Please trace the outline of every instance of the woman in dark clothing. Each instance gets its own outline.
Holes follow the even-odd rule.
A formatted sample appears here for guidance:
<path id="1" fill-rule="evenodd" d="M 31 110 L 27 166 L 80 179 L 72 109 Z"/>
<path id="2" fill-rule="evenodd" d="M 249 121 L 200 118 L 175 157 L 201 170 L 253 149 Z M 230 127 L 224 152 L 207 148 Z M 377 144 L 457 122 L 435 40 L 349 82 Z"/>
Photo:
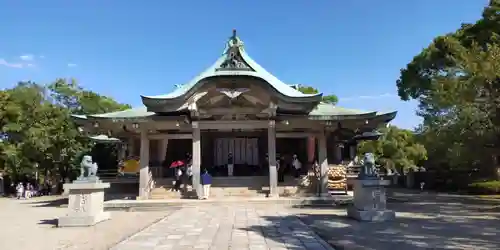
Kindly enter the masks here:
<path id="1" fill-rule="evenodd" d="M 278 158 L 276 162 L 277 163 L 278 171 L 278 182 L 284 182 L 284 178 L 286 166 L 285 167 L 284 159 L 282 158 Z"/>

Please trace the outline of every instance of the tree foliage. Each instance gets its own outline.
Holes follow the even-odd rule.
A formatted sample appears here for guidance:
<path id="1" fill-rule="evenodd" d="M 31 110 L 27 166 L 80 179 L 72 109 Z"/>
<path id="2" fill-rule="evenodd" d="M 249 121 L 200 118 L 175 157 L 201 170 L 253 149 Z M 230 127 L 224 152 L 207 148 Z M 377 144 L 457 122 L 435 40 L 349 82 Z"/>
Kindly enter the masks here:
<path id="1" fill-rule="evenodd" d="M 489 174 L 499 174 L 496 159 L 500 152 L 500 45 L 499 39 L 500 29 L 500 0 L 491 0 L 488 6 L 484 9 L 482 18 L 474 24 L 464 24 L 456 32 L 435 38 L 433 42 L 412 60 L 401 72 L 401 76 L 397 82 L 399 96 L 404 100 L 415 99 L 419 101 L 418 115 L 424 118 L 423 124 L 418 128 L 422 142 L 427 148 L 429 155 L 429 163 L 434 166 L 440 166 L 448 168 L 478 168 Z"/>
<path id="2" fill-rule="evenodd" d="M 417 136 L 411 131 L 403 129 L 400 129 L 394 126 L 390 126 L 379 130 L 383 134 L 379 140 L 369 141 L 363 141 L 358 144 L 358 154 L 362 155 L 368 152 L 374 153 L 379 164 L 389 169 L 394 170 L 400 173 L 406 172 L 410 169 L 414 169 L 427 159 L 427 152 L 424 146 L 418 142 Z"/>
<path id="3" fill-rule="evenodd" d="M 320 92 L 317 89 L 310 86 L 304 86 L 300 85 L 298 88 L 299 91 L 305 94 L 316 94 Z M 327 95 L 322 97 L 322 101 L 326 103 L 329 103 L 334 104 L 338 103 L 338 98 L 337 96 L 332 94 L 333 95 Z"/>
<path id="4" fill-rule="evenodd" d="M 120 104 L 108 97 L 104 97 L 92 92 L 83 89 L 73 80 L 67 81 L 63 79 L 59 79 L 48 85 L 42 85 L 31 82 L 20 82 L 13 88 L 0 91 L 0 141 L 0 160 L 5 171 L 11 175 L 16 176 L 33 173 L 36 165 L 43 172 L 56 174 L 63 178 L 67 176 L 72 169 L 80 154 L 88 150 L 91 144 L 86 138 L 82 137 L 70 118 L 70 114 L 74 113 L 85 114 L 107 112 L 125 109 L 130 106 Z"/>

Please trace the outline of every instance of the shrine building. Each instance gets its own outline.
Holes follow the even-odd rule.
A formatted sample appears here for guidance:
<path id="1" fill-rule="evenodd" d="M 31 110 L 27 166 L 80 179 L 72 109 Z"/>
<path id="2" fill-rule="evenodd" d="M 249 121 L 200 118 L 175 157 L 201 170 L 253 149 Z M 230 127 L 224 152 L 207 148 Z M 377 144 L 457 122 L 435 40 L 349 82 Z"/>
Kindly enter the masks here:
<path id="1" fill-rule="evenodd" d="M 138 195 L 141 199 L 150 199 L 153 191 L 172 179 L 172 173 L 167 165 L 177 160 L 183 160 L 188 153 L 192 156 L 193 189 L 200 195 L 200 171 L 208 168 L 214 177 L 214 183 L 235 183 L 241 186 L 254 185 L 259 180 L 269 196 L 280 196 L 279 189 L 277 159 L 296 155 L 302 163 L 305 173 L 315 161 L 319 164 L 320 173 L 319 188 L 321 193 L 327 193 L 327 173 L 330 165 L 341 164 L 353 159 L 356 153 L 356 143 L 395 118 L 396 112 L 359 111 L 340 107 L 334 104 L 322 102 L 322 94 L 305 94 L 299 91 L 297 86 L 286 84 L 266 70 L 249 56 L 235 30 L 226 43 L 224 53 L 210 66 L 185 84 L 177 84 L 172 92 L 153 96 L 141 96 L 143 106 L 116 112 L 88 115 L 72 115 L 73 119 L 83 130 L 92 135 L 103 134 L 117 138 L 125 144 L 127 157 L 139 156 L 140 167 L 137 173 Z M 233 173 L 228 174 L 224 167 L 232 160 L 234 167 Z"/>

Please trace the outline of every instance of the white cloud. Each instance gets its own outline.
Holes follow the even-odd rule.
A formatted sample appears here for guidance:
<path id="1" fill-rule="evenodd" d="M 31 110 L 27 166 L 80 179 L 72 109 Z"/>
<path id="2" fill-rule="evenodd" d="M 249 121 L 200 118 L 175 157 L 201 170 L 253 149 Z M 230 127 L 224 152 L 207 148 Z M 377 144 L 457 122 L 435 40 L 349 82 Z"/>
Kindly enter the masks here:
<path id="1" fill-rule="evenodd" d="M 40 60 L 41 59 L 44 59 L 46 57 L 43 55 L 39 55 Z"/>
<path id="2" fill-rule="evenodd" d="M 68 62 L 67 67 L 77 67 L 77 64 L 73 63 L 69 63 Z"/>
<path id="3" fill-rule="evenodd" d="M 25 54 L 21 55 L 16 58 L 18 60 L 11 61 L 6 59 L 0 58 L 0 66 L 3 66 L 11 68 L 33 68 L 37 66 L 36 63 L 36 58 L 37 57 L 32 54 Z"/>
<path id="4" fill-rule="evenodd" d="M 0 65 L 3 66 L 9 67 L 12 68 L 24 68 L 25 66 L 24 64 L 20 63 L 9 62 L 4 59 L 0 58 Z"/>
<path id="5" fill-rule="evenodd" d="M 372 95 L 366 95 L 350 97 L 340 97 L 339 100 L 342 101 L 350 101 L 362 99 L 376 99 L 393 98 L 397 98 L 398 96 L 394 94 L 388 93 L 382 93 L 384 94 Z"/>
<path id="6" fill-rule="evenodd" d="M 18 57 L 23 61 L 33 61 L 35 57 L 34 55 L 30 54 L 25 54 Z"/>

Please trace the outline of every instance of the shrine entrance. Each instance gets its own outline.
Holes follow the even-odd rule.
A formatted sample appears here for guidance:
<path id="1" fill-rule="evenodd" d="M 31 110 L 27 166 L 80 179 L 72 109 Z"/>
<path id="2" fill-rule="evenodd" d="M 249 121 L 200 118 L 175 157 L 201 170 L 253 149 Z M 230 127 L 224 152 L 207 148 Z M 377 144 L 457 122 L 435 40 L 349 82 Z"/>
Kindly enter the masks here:
<path id="1" fill-rule="evenodd" d="M 231 138 L 216 138 L 214 141 L 214 166 L 220 166 L 228 164 L 228 155 L 232 153 L 233 159 L 233 163 L 236 165 L 240 165 L 259 166 L 259 157 L 258 138 L 252 137 L 235 137 Z"/>
<path id="2" fill-rule="evenodd" d="M 265 164 L 265 152 L 267 152 L 267 141 L 263 138 L 264 134 L 258 131 L 238 132 L 208 132 L 202 132 L 202 137 L 201 141 L 202 147 L 202 168 L 206 168 L 213 176 L 227 176 L 231 174 L 228 171 L 228 165 L 230 161 L 229 155 L 232 154 L 233 172 L 233 176 L 250 176 L 263 175 L 262 168 Z"/>

